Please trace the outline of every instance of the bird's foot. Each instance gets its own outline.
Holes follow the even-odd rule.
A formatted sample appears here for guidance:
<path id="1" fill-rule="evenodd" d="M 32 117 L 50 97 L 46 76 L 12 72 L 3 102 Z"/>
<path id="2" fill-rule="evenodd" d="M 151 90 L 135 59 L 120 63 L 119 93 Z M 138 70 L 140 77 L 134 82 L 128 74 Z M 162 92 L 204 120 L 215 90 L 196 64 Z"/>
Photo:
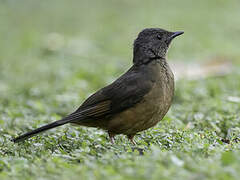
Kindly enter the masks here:
<path id="1" fill-rule="evenodd" d="M 127 136 L 131 143 L 136 146 L 136 142 L 134 140 L 134 135 L 129 135 Z"/>
<path id="2" fill-rule="evenodd" d="M 110 140 L 110 142 L 113 144 L 115 144 L 115 138 L 114 140 L 115 134 L 113 134 L 109 132 L 108 133 Z"/>

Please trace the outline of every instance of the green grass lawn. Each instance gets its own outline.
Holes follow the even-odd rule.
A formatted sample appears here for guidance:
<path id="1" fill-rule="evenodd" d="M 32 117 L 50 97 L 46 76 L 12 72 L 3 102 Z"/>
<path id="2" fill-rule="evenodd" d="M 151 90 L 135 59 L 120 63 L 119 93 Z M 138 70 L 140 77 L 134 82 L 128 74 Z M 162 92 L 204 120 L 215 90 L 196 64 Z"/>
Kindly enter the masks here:
<path id="1" fill-rule="evenodd" d="M 208 0 L 194 1 L 190 0 L 148 1 L 131 0 L 113 1 L 73 1 L 54 0 L 50 1 L 14 0 L 0 0 L 0 179 L 105 179 L 233 179 L 239 179 L 240 173 L 240 98 L 240 54 L 239 50 L 240 34 L 240 3 L 236 0 Z M 112 145 L 109 141 L 106 133 L 97 129 L 66 125 L 32 138 L 22 143 L 15 144 L 10 141 L 12 137 L 58 119 L 73 111 L 93 92 L 111 82 L 130 67 L 132 59 L 132 44 L 139 31 L 147 27 L 161 27 L 172 31 L 179 30 L 184 30 L 185 34 L 174 41 L 169 51 L 168 61 L 189 63 L 196 62 L 201 63 L 216 57 L 223 57 L 232 61 L 234 67 L 230 74 L 224 76 L 193 80 L 182 79 L 177 81 L 174 102 L 166 117 L 155 127 L 139 134 L 136 137 L 137 146 L 133 146 L 122 134 L 116 138 L 116 144 Z"/>

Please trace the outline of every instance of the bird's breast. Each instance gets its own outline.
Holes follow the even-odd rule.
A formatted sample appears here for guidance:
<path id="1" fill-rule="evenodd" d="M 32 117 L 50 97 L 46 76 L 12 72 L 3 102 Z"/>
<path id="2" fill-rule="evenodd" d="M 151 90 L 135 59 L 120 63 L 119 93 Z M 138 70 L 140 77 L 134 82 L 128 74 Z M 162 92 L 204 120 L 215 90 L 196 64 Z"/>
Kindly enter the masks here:
<path id="1" fill-rule="evenodd" d="M 153 71 L 155 76 L 155 81 L 150 91 L 143 97 L 142 101 L 137 104 L 133 107 L 126 110 L 122 112 L 109 121 L 108 130 L 113 132 L 117 134 L 119 133 L 128 134 L 134 134 L 140 131 L 145 130 L 157 124 L 162 119 L 169 109 L 172 102 L 174 91 L 174 80 L 172 72 L 167 64 L 159 64 Z"/>

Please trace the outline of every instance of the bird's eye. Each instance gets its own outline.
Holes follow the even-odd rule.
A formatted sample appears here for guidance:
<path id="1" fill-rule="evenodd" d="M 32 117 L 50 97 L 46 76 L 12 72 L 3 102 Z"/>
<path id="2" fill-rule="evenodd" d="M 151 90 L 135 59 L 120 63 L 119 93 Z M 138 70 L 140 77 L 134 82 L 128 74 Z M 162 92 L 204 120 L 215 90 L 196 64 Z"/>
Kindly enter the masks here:
<path id="1" fill-rule="evenodd" d="M 161 35 L 157 35 L 157 37 L 160 41 L 162 38 L 162 36 Z"/>

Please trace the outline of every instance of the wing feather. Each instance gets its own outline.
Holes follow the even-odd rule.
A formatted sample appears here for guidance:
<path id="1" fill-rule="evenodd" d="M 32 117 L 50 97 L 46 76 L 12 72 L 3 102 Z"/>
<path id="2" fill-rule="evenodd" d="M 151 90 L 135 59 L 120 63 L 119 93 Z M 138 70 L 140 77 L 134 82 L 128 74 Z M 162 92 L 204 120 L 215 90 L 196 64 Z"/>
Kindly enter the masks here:
<path id="1" fill-rule="evenodd" d="M 94 94 L 89 97 L 76 111 L 69 116 L 78 120 L 78 117 L 84 116 L 87 118 L 79 120 L 82 122 L 85 122 L 97 120 L 101 119 L 108 115 L 113 115 L 126 109 L 132 107 L 137 103 L 141 101 L 145 95 L 149 92 L 152 87 L 154 82 L 150 80 L 148 74 L 144 73 L 144 71 L 137 71 L 133 68 L 129 68 L 131 69 L 123 75 L 113 83 L 101 89 Z"/>

